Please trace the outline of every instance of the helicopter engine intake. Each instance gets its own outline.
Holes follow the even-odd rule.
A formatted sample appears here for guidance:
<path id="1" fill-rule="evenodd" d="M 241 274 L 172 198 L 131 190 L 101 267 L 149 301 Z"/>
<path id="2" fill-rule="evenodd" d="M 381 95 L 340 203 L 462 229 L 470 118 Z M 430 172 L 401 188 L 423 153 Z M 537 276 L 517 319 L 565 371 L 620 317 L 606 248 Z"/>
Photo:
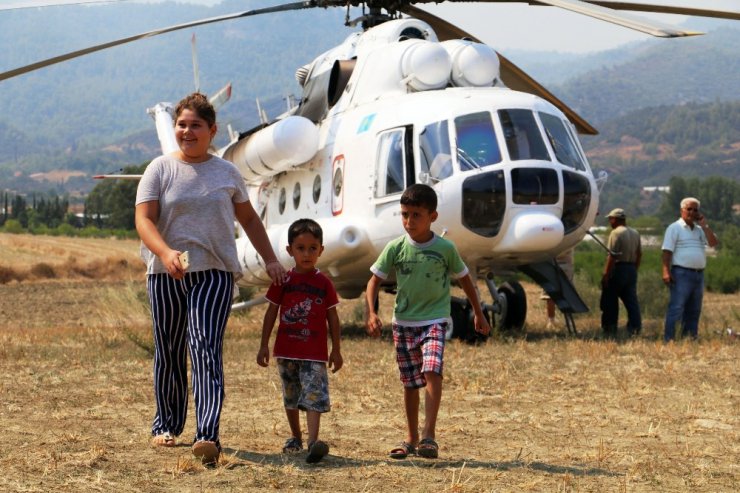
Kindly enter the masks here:
<path id="1" fill-rule="evenodd" d="M 451 75 L 450 79 L 456 87 L 490 87 L 500 78 L 500 66 L 498 56 L 492 48 L 486 45 L 467 40 L 456 39 L 445 41 L 441 43 L 450 56 L 452 65 Z"/>
<path id="2" fill-rule="evenodd" d="M 451 68 L 451 60 L 448 53 L 440 44 L 422 40 L 408 40 L 403 43 L 404 50 L 401 59 L 401 63 L 403 80 L 414 90 L 421 91 L 443 88 L 447 85 Z"/>
<path id="3" fill-rule="evenodd" d="M 264 178 L 276 175 L 310 161 L 318 151 L 319 141 L 319 133 L 315 124 L 306 118 L 298 116 L 290 116 L 275 123 L 236 143 L 225 151 L 224 158 L 234 163 L 238 168 L 247 182 L 261 182 Z"/>

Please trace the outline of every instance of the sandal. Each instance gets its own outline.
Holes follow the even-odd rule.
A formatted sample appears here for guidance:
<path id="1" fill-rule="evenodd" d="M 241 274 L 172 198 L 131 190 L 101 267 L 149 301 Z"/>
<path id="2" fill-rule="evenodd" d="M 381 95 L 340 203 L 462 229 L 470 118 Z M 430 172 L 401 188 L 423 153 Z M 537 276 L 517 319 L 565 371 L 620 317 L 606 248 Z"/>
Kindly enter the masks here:
<path id="1" fill-rule="evenodd" d="M 285 443 L 282 449 L 282 453 L 286 453 L 286 454 L 299 452 L 303 450 L 302 440 L 300 438 L 292 437 L 285 441 Z"/>
<path id="2" fill-rule="evenodd" d="M 420 441 L 419 446 L 417 452 L 419 456 L 426 458 L 438 458 L 438 453 L 439 447 L 435 440 L 430 438 L 425 438 Z"/>
<path id="3" fill-rule="evenodd" d="M 329 453 L 329 445 L 322 441 L 318 440 L 317 441 L 309 445 L 309 453 L 306 458 L 306 462 L 312 464 L 318 462 Z"/>
<path id="4" fill-rule="evenodd" d="M 412 455 L 416 453 L 416 448 L 412 445 L 404 441 L 396 447 L 391 450 L 389 454 L 390 458 L 397 459 L 404 459 L 408 457 L 408 455 Z"/>
<path id="5" fill-rule="evenodd" d="M 172 447 L 176 446 L 175 438 L 170 432 L 166 432 L 159 435 L 154 436 L 151 441 L 153 446 L 162 447 Z"/>
<path id="6" fill-rule="evenodd" d="M 216 465 L 218 461 L 221 449 L 220 443 L 216 441 L 198 440 L 192 445 L 192 452 L 195 457 L 201 460 L 202 464 L 209 466 Z"/>

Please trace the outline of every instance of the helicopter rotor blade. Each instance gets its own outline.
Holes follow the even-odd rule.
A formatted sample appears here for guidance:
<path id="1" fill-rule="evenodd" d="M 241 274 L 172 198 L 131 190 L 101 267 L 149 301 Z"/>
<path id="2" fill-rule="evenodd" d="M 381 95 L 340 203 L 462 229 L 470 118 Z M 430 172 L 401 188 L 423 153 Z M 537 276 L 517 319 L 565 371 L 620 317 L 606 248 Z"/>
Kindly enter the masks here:
<path id="1" fill-rule="evenodd" d="M 667 38 L 699 35 L 703 32 L 682 30 L 670 25 L 662 23 L 657 21 L 645 19 L 628 13 L 618 12 L 614 9 L 599 5 L 593 2 L 574 0 L 537 0 L 537 3 L 554 6 L 628 28 L 654 36 Z"/>
<path id="2" fill-rule="evenodd" d="M 88 4 L 115 3 L 125 2 L 131 0 L 26 0 L 22 1 L 17 1 L 3 2 L 0 6 L 0 10 L 11 10 L 31 8 L 51 7 L 56 6 L 66 6 Z"/>
<path id="3" fill-rule="evenodd" d="M 0 81 L 4 80 L 85 55 L 138 40 L 193 27 L 239 18 L 277 12 L 297 10 L 316 7 L 315 3 L 310 0 L 299 2 L 291 3 L 219 16 L 180 24 L 150 31 L 93 46 L 40 61 L 8 71 L 0 73 Z"/>
<path id="4" fill-rule="evenodd" d="M 446 0 L 450 2 L 483 3 L 526 3 L 533 6 L 551 6 L 560 8 L 608 22 L 658 37 L 683 37 L 703 34 L 702 32 L 685 30 L 657 21 L 618 11 L 626 11 L 675 14 L 737 20 L 740 20 L 740 11 L 735 11 L 651 4 L 641 4 L 618 1 L 604 0 Z M 411 0 L 411 3 L 440 3 L 436 0 Z"/>
<path id="5" fill-rule="evenodd" d="M 588 3 L 616 10 L 627 10 L 641 12 L 674 14 L 692 16 L 716 18 L 721 19 L 740 20 L 740 11 L 730 11 L 689 7 L 649 4 L 639 4 L 619 1 L 601 0 L 596 1 L 588 0 Z"/>
<path id="6" fill-rule="evenodd" d="M 536 95 L 548 101 L 561 110 L 576 127 L 579 133 L 590 135 L 599 134 L 596 129 L 559 99 L 512 62 L 497 52 L 500 63 L 500 76 L 505 85 L 512 89 Z M 421 9 L 411 6 L 404 6 L 400 10 L 409 15 L 428 23 L 434 30 L 441 41 L 465 38 L 481 43 L 476 37 L 454 25 Z"/>

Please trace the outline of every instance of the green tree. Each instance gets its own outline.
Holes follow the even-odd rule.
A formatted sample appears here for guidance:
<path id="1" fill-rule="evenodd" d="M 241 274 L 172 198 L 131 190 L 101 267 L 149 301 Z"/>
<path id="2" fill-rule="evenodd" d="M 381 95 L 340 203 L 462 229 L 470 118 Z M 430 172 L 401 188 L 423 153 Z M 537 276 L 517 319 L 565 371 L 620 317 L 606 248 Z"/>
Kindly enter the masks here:
<path id="1" fill-rule="evenodd" d="M 106 228 L 132 230 L 135 228 L 134 214 L 135 198 L 139 180 L 125 180 L 107 179 L 95 186 L 87 198 L 85 205 L 86 223 L 95 225 L 100 228 Z M 124 174 L 141 174 L 148 164 L 127 167 L 122 170 Z"/>

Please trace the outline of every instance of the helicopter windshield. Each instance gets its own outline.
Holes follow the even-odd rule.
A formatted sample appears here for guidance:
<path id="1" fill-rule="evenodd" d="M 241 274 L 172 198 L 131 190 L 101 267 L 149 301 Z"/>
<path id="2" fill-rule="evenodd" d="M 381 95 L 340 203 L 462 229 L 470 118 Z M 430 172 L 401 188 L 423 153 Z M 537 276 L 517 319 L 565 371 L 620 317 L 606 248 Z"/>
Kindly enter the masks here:
<path id="1" fill-rule="evenodd" d="M 512 161 L 529 159 L 550 161 L 550 157 L 545 145 L 533 114 L 530 110 L 518 109 L 509 109 L 507 110 L 498 110 L 498 114 L 500 119 L 509 156 Z"/>
<path id="2" fill-rule="evenodd" d="M 545 129 L 546 134 L 549 140 L 558 162 L 581 171 L 585 171 L 585 165 L 568 129 L 560 118 L 550 114 L 539 112 L 539 116 Z"/>
<path id="3" fill-rule="evenodd" d="M 497 141 L 490 113 L 485 112 L 464 115 L 455 118 L 456 142 L 458 160 L 461 171 L 480 168 L 501 162 L 501 153 Z"/>

